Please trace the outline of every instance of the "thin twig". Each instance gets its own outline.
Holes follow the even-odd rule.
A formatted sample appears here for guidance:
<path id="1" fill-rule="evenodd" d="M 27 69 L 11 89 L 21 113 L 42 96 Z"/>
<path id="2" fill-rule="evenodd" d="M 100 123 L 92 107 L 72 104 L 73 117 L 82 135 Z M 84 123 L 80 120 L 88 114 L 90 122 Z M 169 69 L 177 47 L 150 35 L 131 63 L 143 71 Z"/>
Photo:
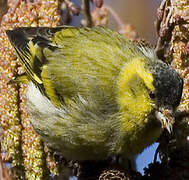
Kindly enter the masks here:
<path id="1" fill-rule="evenodd" d="M 84 24 L 85 26 L 90 27 L 93 25 L 91 14 L 90 9 L 90 4 L 89 0 L 82 0 L 82 10 L 85 17 L 85 21 L 86 21 Z"/>

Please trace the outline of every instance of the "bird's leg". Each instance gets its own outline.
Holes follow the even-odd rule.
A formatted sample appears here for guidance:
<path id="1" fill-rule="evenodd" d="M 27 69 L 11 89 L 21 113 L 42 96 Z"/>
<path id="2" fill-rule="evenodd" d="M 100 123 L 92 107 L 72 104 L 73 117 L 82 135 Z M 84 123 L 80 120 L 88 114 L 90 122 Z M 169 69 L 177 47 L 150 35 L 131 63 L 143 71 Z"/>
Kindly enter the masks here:
<path id="1" fill-rule="evenodd" d="M 79 162 L 77 161 L 72 160 L 68 162 L 68 166 L 72 171 L 72 175 L 77 176 L 78 177 L 81 173 L 81 166 Z"/>

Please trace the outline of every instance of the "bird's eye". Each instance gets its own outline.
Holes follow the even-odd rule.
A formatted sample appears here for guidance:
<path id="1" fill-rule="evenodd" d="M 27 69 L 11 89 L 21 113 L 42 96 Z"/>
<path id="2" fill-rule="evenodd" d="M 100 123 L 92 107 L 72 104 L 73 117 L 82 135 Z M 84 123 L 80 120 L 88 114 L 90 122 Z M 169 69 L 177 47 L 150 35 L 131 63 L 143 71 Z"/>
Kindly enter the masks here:
<path id="1" fill-rule="evenodd" d="M 149 97 L 152 99 L 156 98 L 155 97 L 155 93 L 151 91 L 149 93 Z"/>

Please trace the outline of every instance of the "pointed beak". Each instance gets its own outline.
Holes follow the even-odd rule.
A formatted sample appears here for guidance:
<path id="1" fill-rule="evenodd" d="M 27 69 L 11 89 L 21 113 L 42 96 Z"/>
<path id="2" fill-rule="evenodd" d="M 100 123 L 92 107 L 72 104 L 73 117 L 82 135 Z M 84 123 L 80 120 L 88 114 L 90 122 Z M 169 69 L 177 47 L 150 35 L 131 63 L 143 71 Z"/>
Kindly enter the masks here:
<path id="1" fill-rule="evenodd" d="M 159 110 L 155 112 L 156 117 L 159 121 L 160 119 L 161 125 L 162 123 L 162 128 L 166 128 L 170 134 L 172 132 L 174 121 L 175 123 L 175 119 L 173 114 L 173 110 L 168 108 L 160 108 Z"/>

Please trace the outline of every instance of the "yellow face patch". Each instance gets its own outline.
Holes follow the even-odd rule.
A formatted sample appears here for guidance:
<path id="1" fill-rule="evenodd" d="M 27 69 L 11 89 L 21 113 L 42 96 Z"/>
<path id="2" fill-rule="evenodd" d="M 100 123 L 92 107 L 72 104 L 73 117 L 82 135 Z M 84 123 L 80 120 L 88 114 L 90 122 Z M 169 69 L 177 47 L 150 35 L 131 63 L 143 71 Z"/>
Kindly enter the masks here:
<path id="1" fill-rule="evenodd" d="M 120 76 L 118 82 L 118 103 L 120 107 L 121 115 L 121 126 L 123 130 L 129 130 L 129 122 L 134 121 L 135 121 L 134 125 L 135 124 L 141 123 L 141 121 L 145 121 L 148 115 L 151 111 L 153 107 L 153 104 L 150 99 L 148 94 L 149 90 L 151 91 L 155 90 L 154 86 L 153 85 L 153 76 L 151 72 L 147 69 L 145 69 L 144 59 L 143 59 L 139 57 L 133 60 L 125 66 L 120 74 Z"/>

